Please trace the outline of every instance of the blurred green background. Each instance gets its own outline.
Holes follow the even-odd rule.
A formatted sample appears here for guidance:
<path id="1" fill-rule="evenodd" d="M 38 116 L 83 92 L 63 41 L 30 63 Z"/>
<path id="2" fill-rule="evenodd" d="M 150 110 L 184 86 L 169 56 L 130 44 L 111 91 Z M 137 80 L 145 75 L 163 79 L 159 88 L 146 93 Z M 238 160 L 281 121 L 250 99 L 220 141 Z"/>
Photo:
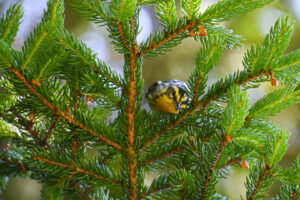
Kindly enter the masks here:
<path id="1" fill-rule="evenodd" d="M 275 0 L 273 3 L 263 8 L 255 10 L 249 14 L 237 17 L 231 21 L 221 24 L 226 27 L 233 30 L 235 34 L 240 34 L 245 39 L 243 47 L 230 50 L 226 50 L 220 63 L 210 74 L 209 84 L 239 69 L 242 69 L 242 61 L 245 51 L 249 48 L 251 44 L 261 43 L 271 27 L 279 16 L 286 14 L 290 14 L 292 19 L 295 20 L 295 32 L 287 52 L 300 48 L 300 0 Z M 145 88 L 157 80 L 165 80 L 178 79 L 186 81 L 195 67 L 195 62 L 196 56 L 201 46 L 200 42 L 196 42 L 192 37 L 184 41 L 167 54 L 150 59 L 144 59 L 143 74 L 145 81 Z M 89 22 L 72 9 L 69 0 L 65 0 L 66 8 L 65 13 L 66 17 L 65 24 L 66 28 L 82 40 L 92 49 L 97 53 L 99 58 L 103 60 L 119 73 L 122 74 L 123 59 L 121 55 L 116 52 L 111 44 L 105 27 L 98 27 L 96 24 Z M 276 116 L 269 118 L 275 122 L 286 127 L 293 133 L 289 141 L 290 145 L 281 165 L 287 168 L 300 152 L 300 104 L 291 107 Z M 23 5 L 25 11 L 24 15 L 24 19 L 14 45 L 15 48 L 20 49 L 31 31 L 41 20 L 43 13 L 43 9 L 46 8 L 46 0 L 19 0 Z M 6 190 L 0 196 L 0 200 L 35 200 L 39 198 L 40 185 L 36 182 L 27 178 L 13 177 L 10 180 Z M 218 186 L 219 190 L 234 200 L 240 199 L 240 195 L 244 196 L 245 192 L 244 182 L 248 171 L 240 168 L 233 168 L 232 172 L 228 179 L 222 180 Z M 138 37 L 139 42 L 143 41 L 151 33 L 160 28 L 159 22 L 155 17 L 154 12 L 152 7 L 143 7 L 141 14 L 140 24 L 143 29 Z M 250 89 L 251 99 L 254 102 L 265 94 L 275 89 L 270 83 L 265 83 L 259 89 Z M 0 13 L 3 14 L 11 3 L 18 1 L 16 0 L 0 0 Z M 202 0 L 202 11 L 211 4 L 217 2 L 216 0 Z M 269 196 L 274 196 L 278 192 L 279 184 L 275 182 Z M 177 1 L 178 10 L 180 10 L 180 1 Z"/>

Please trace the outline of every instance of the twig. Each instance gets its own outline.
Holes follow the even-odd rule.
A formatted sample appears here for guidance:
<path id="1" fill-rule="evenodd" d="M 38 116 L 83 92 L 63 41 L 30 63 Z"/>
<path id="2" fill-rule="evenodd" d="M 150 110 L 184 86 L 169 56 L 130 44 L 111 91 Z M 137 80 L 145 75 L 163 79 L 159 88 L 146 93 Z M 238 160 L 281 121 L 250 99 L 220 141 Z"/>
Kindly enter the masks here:
<path id="1" fill-rule="evenodd" d="M 171 188 L 172 186 L 168 184 L 169 185 L 167 185 L 164 187 L 156 189 L 155 190 L 146 192 L 140 195 L 139 194 L 139 199 L 143 197 L 147 196 L 151 194 L 159 192 L 165 189 Z"/>
<path id="2" fill-rule="evenodd" d="M 202 81 L 203 76 L 200 76 L 198 79 L 196 86 L 195 92 L 193 98 L 193 106 L 196 106 L 197 105 L 198 95 L 200 85 Z"/>
<path id="3" fill-rule="evenodd" d="M 145 56 L 147 52 L 151 51 L 160 47 L 164 44 L 171 40 L 177 36 L 185 32 L 186 31 L 193 31 L 193 28 L 202 22 L 198 21 L 188 21 L 187 25 L 183 27 L 178 28 L 178 29 L 173 32 L 169 34 L 168 35 L 169 30 L 165 30 L 165 33 L 166 37 L 159 42 L 157 43 L 156 41 L 152 41 L 151 44 L 142 51 L 140 52 L 141 56 Z M 195 35 L 189 35 L 192 37 Z"/>
<path id="4" fill-rule="evenodd" d="M 33 118 L 31 118 L 28 122 L 28 124 L 25 119 L 21 114 L 17 113 L 14 114 L 16 115 L 18 119 L 20 124 L 28 131 L 35 141 L 38 146 L 40 146 L 40 138 L 38 137 L 39 133 L 38 132 L 34 130 L 33 126 L 34 126 Z"/>
<path id="5" fill-rule="evenodd" d="M 121 38 L 124 44 L 128 51 L 131 51 L 131 49 L 126 39 L 123 28 L 122 23 L 123 22 L 119 22 L 118 25 L 117 24 L 121 37 Z"/>
<path id="6" fill-rule="evenodd" d="M 206 191 L 207 188 L 210 181 L 211 180 L 213 171 L 214 171 L 219 159 L 220 159 L 220 157 L 225 146 L 227 145 L 228 141 L 226 138 L 224 138 L 220 145 L 217 155 L 215 159 L 215 161 L 211 167 L 210 167 L 208 175 L 205 180 L 203 187 L 201 191 L 201 196 L 200 200 L 204 200 L 205 199 Z"/>
<path id="7" fill-rule="evenodd" d="M 54 121 L 48 130 L 44 139 L 44 143 L 47 144 L 47 141 L 48 139 L 51 135 L 57 124 L 60 120 L 61 119 L 55 119 Z"/>
<path id="8" fill-rule="evenodd" d="M 292 200 L 296 200 L 297 198 L 297 192 L 294 190 L 293 189 L 292 196 Z"/>
<path id="9" fill-rule="evenodd" d="M 241 157 L 237 157 L 239 158 L 232 159 L 227 162 L 225 166 L 224 166 L 220 168 L 224 168 L 228 166 L 239 162 L 243 160 L 242 159 Z"/>
<path id="10" fill-rule="evenodd" d="M 183 148 L 181 147 L 179 148 L 174 150 L 170 152 L 168 152 L 156 158 L 151 159 L 144 162 L 143 161 L 143 165 L 147 165 L 153 162 L 164 159 L 165 158 L 175 154 L 183 151 Z"/>
<path id="11" fill-rule="evenodd" d="M 21 169 L 22 173 L 27 174 L 28 173 L 27 166 L 26 166 L 19 162 L 15 161 L 11 161 L 4 158 L 2 158 L 0 159 L 8 164 L 11 164 L 19 166 Z"/>
<path id="12" fill-rule="evenodd" d="M 82 188 L 80 188 L 75 182 L 72 186 L 74 189 L 75 190 L 78 192 L 83 200 L 94 200 L 87 194 L 85 194 L 87 193 L 83 191 Z"/>
<path id="13" fill-rule="evenodd" d="M 261 177 L 259 179 L 255 187 L 255 188 L 252 193 L 249 199 L 246 200 L 254 200 L 256 194 L 260 186 L 264 180 L 270 173 L 269 174 L 270 167 L 267 165 L 265 165 L 265 170 Z"/>
<path id="14" fill-rule="evenodd" d="M 33 160 L 35 160 L 48 163 L 54 165 L 71 170 L 72 171 L 78 172 L 90 176 L 100 179 L 103 181 L 110 182 L 119 185 L 121 185 L 121 183 L 114 180 L 108 179 L 107 178 L 102 176 L 89 171 L 83 169 L 73 165 L 69 165 L 54 161 L 45 158 L 39 157 L 35 156 L 37 157 L 32 157 Z"/>

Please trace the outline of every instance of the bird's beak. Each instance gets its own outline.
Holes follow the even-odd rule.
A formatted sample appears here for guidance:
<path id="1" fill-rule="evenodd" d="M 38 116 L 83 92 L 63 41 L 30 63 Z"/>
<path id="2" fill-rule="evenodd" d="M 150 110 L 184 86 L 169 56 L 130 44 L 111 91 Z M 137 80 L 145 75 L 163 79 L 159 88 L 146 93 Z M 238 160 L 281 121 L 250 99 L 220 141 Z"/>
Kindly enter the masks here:
<path id="1" fill-rule="evenodd" d="M 180 111 L 181 105 L 182 104 L 177 104 L 177 108 L 176 111 Z"/>

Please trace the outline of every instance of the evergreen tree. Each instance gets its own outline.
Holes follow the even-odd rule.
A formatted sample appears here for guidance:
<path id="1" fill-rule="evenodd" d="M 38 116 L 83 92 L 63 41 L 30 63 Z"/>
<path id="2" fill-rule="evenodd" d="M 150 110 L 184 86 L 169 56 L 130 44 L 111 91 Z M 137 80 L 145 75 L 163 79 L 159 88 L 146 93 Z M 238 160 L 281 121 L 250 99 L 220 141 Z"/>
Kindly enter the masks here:
<path id="1" fill-rule="evenodd" d="M 243 62 L 244 69 L 231 74 L 207 87 L 208 72 L 219 62 L 224 50 L 241 45 L 242 38 L 218 24 L 268 4 L 273 0 L 221 0 L 200 13 L 201 0 L 181 0 L 183 16 L 178 16 L 175 0 L 115 0 L 111 1 L 97 0 L 73 0 L 74 7 L 91 20 L 101 26 L 106 26 L 112 43 L 117 51 L 124 56 L 124 77 L 121 77 L 95 55 L 86 45 L 64 29 L 64 9 L 63 0 L 49 0 L 42 22 L 33 30 L 20 51 L 13 49 L 12 45 L 22 19 L 22 9 L 20 4 L 13 4 L 2 18 L 0 26 L 0 67 L 2 74 L 0 81 L 0 137 L 9 143 L 10 147 L 0 150 L 0 162 L 1 190 L 9 176 L 25 175 L 42 182 L 42 199 L 63 199 L 69 196 L 75 199 L 201 199 L 229 199 L 216 192 L 216 185 L 220 178 L 226 178 L 231 165 L 238 165 L 251 170 L 245 184 L 247 188 L 246 200 L 262 199 L 275 179 L 283 183 L 279 196 L 273 199 L 300 199 L 300 155 L 295 161 L 291 169 L 286 169 L 277 165 L 287 150 L 289 131 L 269 121 L 269 117 L 298 102 L 300 93 L 294 89 L 299 84 L 300 50 L 285 54 L 293 32 L 293 23 L 285 16 L 280 17 L 265 38 L 263 43 L 252 47 L 246 52 Z M 143 59 L 166 53 L 187 37 L 193 37 L 202 43 L 202 47 L 198 55 L 195 69 L 189 78 L 188 84 L 191 101 L 187 109 L 176 115 L 150 112 L 141 108 L 141 103 L 144 96 L 142 70 Z M 138 45 L 136 38 L 140 29 L 138 19 L 141 7 L 146 5 L 153 6 L 163 28 L 152 35 L 144 42 Z M 263 97 L 251 106 L 247 89 L 257 87 L 265 81 L 270 81 L 274 87 L 281 83 L 283 87 Z M 148 169 L 163 172 L 148 186 L 144 185 L 145 173 Z M 117 111 L 117 118 L 108 120 L 112 111 Z M 91 149 L 97 150 L 97 155 L 91 155 Z"/>

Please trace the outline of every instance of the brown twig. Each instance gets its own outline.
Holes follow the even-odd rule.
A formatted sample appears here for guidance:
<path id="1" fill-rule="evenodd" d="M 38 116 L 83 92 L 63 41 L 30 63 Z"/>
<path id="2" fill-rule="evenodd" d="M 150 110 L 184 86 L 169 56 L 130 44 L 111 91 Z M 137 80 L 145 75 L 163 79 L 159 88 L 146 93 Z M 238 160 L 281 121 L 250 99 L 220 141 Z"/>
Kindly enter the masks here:
<path id="1" fill-rule="evenodd" d="M 78 141 L 78 137 L 76 134 L 73 138 L 72 153 L 72 159 L 76 159 L 77 155 L 78 148 L 79 142 Z"/>
<path id="2" fill-rule="evenodd" d="M 155 189 L 156 190 L 146 192 L 140 195 L 139 194 L 139 199 L 143 197 L 147 196 L 151 194 L 159 192 L 165 189 L 171 188 L 172 186 L 168 184 L 169 185 L 164 186 L 166 187 Z"/>
<path id="3" fill-rule="evenodd" d="M 131 51 L 131 49 L 126 39 L 123 28 L 122 22 L 119 22 L 118 25 L 117 24 L 121 37 L 121 38 L 124 44 L 128 51 Z"/>
<path id="4" fill-rule="evenodd" d="M 30 90 L 33 94 L 37 96 L 40 100 L 41 101 L 51 109 L 54 114 L 55 115 L 63 117 L 66 120 L 70 123 L 88 132 L 92 135 L 97 137 L 105 143 L 114 147 L 119 150 L 122 150 L 122 148 L 118 143 L 114 142 L 111 140 L 98 133 L 97 133 L 92 129 L 87 127 L 83 124 L 79 122 L 75 121 L 73 115 L 71 115 L 67 112 L 63 111 L 59 108 L 56 107 L 52 104 L 45 98 L 40 95 L 37 91 L 27 80 L 22 74 L 21 72 L 17 70 L 12 67 L 10 67 L 10 69 Z"/>
<path id="5" fill-rule="evenodd" d="M 252 193 L 249 199 L 246 200 L 252 200 L 254 199 L 257 192 L 260 186 L 264 180 L 269 174 L 270 176 L 270 171 L 269 173 L 270 167 L 267 165 L 265 165 L 265 170 L 261 177 L 259 179 L 256 185 L 255 184 L 255 188 Z"/>
<path id="6" fill-rule="evenodd" d="M 20 125 L 22 125 L 30 134 L 35 141 L 38 146 L 40 146 L 40 138 L 38 137 L 39 133 L 33 129 L 34 125 L 33 119 L 32 116 L 28 122 L 27 123 L 24 117 L 20 114 L 19 113 L 15 113 L 15 114 L 17 117 L 19 121 Z"/>
<path id="7" fill-rule="evenodd" d="M 35 156 L 37 157 L 32 157 L 33 160 L 35 160 L 48 163 L 53 165 L 57 166 L 77 172 L 100 179 L 103 181 L 110 182 L 119 185 L 121 185 L 121 183 L 114 180 L 108 179 L 107 178 L 102 176 L 89 171 L 83 169 L 73 165 L 69 165 L 54 161 L 44 158 L 39 157 Z"/>
<path id="8" fill-rule="evenodd" d="M 0 159 L 8 164 L 11 164 L 19 166 L 21 169 L 22 173 L 27 174 L 28 173 L 27 166 L 26 166 L 19 162 L 15 161 L 11 161 L 4 158 L 2 158 Z"/>
<path id="9" fill-rule="evenodd" d="M 51 135 L 57 124 L 60 120 L 61 119 L 55 119 L 54 122 L 53 122 L 48 130 L 44 139 L 44 143 L 47 144 L 47 141 L 48 139 Z"/>
<path id="10" fill-rule="evenodd" d="M 200 85 L 202 81 L 203 76 L 200 76 L 198 79 L 196 86 L 195 92 L 193 98 L 193 106 L 196 106 L 197 105 L 198 95 Z"/>
<path id="11" fill-rule="evenodd" d="M 292 200 L 296 200 L 297 198 L 297 192 L 294 190 L 293 189 L 292 196 Z"/>
<path id="12" fill-rule="evenodd" d="M 182 187 L 180 190 L 180 194 L 181 192 L 182 199 L 186 199 L 185 192 L 184 194 L 185 190 L 184 183 L 185 183 L 183 180 Z"/>
<path id="13" fill-rule="evenodd" d="M 224 166 L 220 168 L 224 168 L 228 166 L 239 162 L 243 160 L 242 159 L 241 157 L 237 157 L 239 158 L 232 159 L 227 162 L 225 166 Z"/>
<path id="14" fill-rule="evenodd" d="M 74 176 L 76 174 L 71 174 L 69 175 L 64 177 L 59 180 L 58 179 L 58 183 L 61 183 L 66 180 Z"/>
<path id="15" fill-rule="evenodd" d="M 203 163 L 203 161 L 202 157 L 201 157 L 199 152 L 197 148 L 195 146 L 193 142 L 193 140 L 196 138 L 192 137 L 190 139 L 190 144 L 191 144 L 194 151 L 197 155 L 198 158 L 201 163 Z"/>
<path id="16" fill-rule="evenodd" d="M 175 154 L 183 151 L 183 148 L 181 147 L 179 148 L 174 150 L 170 152 L 168 152 L 156 158 L 151 159 L 144 162 L 143 161 L 143 165 L 147 165 L 156 161 L 161 160 L 165 158 Z"/>
<path id="17" fill-rule="evenodd" d="M 72 185 L 72 186 L 74 189 L 75 190 L 78 192 L 83 200 L 93 200 L 86 192 L 81 189 L 83 188 L 81 188 L 75 183 L 73 184 Z"/>
<path id="18" fill-rule="evenodd" d="M 208 175 L 205 180 L 203 187 L 201 191 L 201 196 L 200 200 L 204 200 L 205 199 L 206 191 L 207 188 L 210 181 L 211 180 L 213 171 L 214 171 L 217 164 L 219 160 L 223 150 L 226 145 L 227 145 L 228 141 L 226 138 L 224 138 L 220 145 L 217 155 L 213 164 L 210 168 L 209 171 Z"/>
<path id="19" fill-rule="evenodd" d="M 171 40 L 177 36 L 185 32 L 186 31 L 193 31 L 193 28 L 201 22 L 195 21 L 189 21 L 186 26 L 180 28 L 176 30 L 169 34 L 168 35 L 169 30 L 166 30 L 165 33 L 166 37 L 159 42 L 157 43 L 156 41 L 152 41 L 151 44 L 140 53 L 142 55 L 140 56 L 145 56 L 147 52 L 151 51 L 162 46 L 164 44 Z"/>

